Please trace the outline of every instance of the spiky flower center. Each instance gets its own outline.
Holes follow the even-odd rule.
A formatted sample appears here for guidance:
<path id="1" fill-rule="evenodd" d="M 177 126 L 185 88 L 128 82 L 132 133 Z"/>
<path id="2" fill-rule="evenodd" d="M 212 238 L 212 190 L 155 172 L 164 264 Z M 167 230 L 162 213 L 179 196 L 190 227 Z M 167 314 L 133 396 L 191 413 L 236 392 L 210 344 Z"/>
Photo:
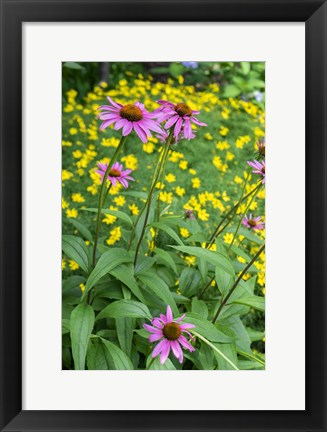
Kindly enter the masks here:
<path id="1" fill-rule="evenodd" d="M 173 322 L 172 322 L 165 325 L 163 331 L 164 336 L 169 340 L 177 340 L 181 335 L 181 331 L 180 327 L 177 323 Z"/>
<path id="2" fill-rule="evenodd" d="M 265 174 L 265 167 L 263 166 L 261 170 L 262 173 Z"/>
<path id="3" fill-rule="evenodd" d="M 178 103 L 175 107 L 175 111 L 176 111 L 178 115 L 182 116 L 182 117 L 186 115 L 187 116 L 192 116 L 192 109 L 187 105 L 183 103 Z"/>
<path id="4" fill-rule="evenodd" d="M 132 104 L 127 104 L 120 109 L 120 116 L 125 119 L 132 122 L 142 120 L 143 116 L 142 110 L 138 107 Z"/>
<path id="5" fill-rule="evenodd" d="M 112 168 L 109 173 L 110 176 L 115 177 L 119 177 L 121 174 L 121 172 L 117 169 Z"/>
<path id="6" fill-rule="evenodd" d="M 248 223 L 251 227 L 255 227 L 257 224 L 258 223 L 254 220 L 248 220 Z"/>

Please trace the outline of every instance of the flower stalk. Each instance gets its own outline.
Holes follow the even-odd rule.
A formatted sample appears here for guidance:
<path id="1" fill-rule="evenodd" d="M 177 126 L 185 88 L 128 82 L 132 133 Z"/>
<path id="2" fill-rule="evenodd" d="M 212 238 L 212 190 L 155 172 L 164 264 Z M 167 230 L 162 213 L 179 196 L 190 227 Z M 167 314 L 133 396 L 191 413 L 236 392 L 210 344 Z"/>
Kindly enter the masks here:
<path id="1" fill-rule="evenodd" d="M 105 200 L 109 192 L 111 185 L 111 183 L 107 189 L 106 194 L 107 195 L 103 196 L 107 178 L 113 165 L 116 161 L 121 150 L 127 140 L 127 136 L 122 136 L 119 144 L 116 149 L 112 158 L 109 163 L 104 175 L 101 185 L 98 200 L 98 207 L 96 225 L 96 229 L 93 249 L 92 262 L 92 267 L 95 268 L 96 258 L 96 253 L 100 228 L 101 210 Z"/>
<path id="2" fill-rule="evenodd" d="M 146 211 L 142 229 L 136 248 L 134 262 L 134 267 L 136 267 L 138 256 L 139 251 L 145 232 L 147 224 L 151 206 L 152 198 L 156 185 L 161 174 L 163 168 L 165 164 L 165 161 L 168 156 L 169 151 L 171 142 L 173 135 L 174 130 L 172 127 L 166 142 L 165 147 L 163 151 L 163 155 L 158 164 L 159 166 L 156 167 L 156 174 L 150 189 L 145 208 L 145 212 Z"/>

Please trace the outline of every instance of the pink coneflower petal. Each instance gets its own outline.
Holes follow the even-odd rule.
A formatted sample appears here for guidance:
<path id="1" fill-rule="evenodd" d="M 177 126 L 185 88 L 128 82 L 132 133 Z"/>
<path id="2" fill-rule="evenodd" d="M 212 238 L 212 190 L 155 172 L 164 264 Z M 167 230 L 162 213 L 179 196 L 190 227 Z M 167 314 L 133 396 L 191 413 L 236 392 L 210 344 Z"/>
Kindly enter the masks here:
<path id="1" fill-rule="evenodd" d="M 171 341 L 170 345 L 171 345 L 172 350 L 175 356 L 179 361 L 181 364 L 183 361 L 183 353 L 181 348 L 178 342 L 176 341 Z"/>
<path id="2" fill-rule="evenodd" d="M 175 115 L 172 117 L 166 122 L 165 127 L 167 129 L 168 129 L 176 123 L 179 118 L 179 116 L 177 115 Z"/>
<path id="3" fill-rule="evenodd" d="M 143 143 L 145 143 L 147 142 L 147 138 L 146 134 L 142 128 L 136 123 L 134 125 L 134 129 L 137 134 Z"/>
<path id="4" fill-rule="evenodd" d="M 195 328 L 195 325 L 188 323 L 183 323 L 185 324 L 180 324 L 180 327 L 182 330 L 187 329 Z"/>
<path id="5" fill-rule="evenodd" d="M 120 109 L 123 105 L 113 101 L 108 95 L 107 97 L 108 101 L 116 108 Z"/>
<path id="6" fill-rule="evenodd" d="M 154 326 L 160 328 L 158 329 L 163 329 L 164 326 L 161 320 L 157 318 L 153 318 L 151 321 L 153 325 Z"/>
<path id="7" fill-rule="evenodd" d="M 149 336 L 149 342 L 153 343 L 154 342 L 161 339 L 163 336 L 162 332 L 160 333 L 154 333 Z"/>
<path id="8" fill-rule="evenodd" d="M 191 351 L 191 352 L 195 350 L 193 346 L 189 343 L 185 337 L 186 336 L 181 335 L 178 339 L 178 341 L 179 343 L 190 351 Z"/>
<path id="9" fill-rule="evenodd" d="M 123 127 L 123 133 L 122 131 L 123 136 L 126 136 L 130 134 L 133 128 L 133 126 L 132 122 L 126 122 Z"/>
<path id="10" fill-rule="evenodd" d="M 207 124 L 203 122 L 201 122 L 195 117 L 191 117 L 191 121 L 197 125 L 200 126 L 207 126 Z"/>
<path id="11" fill-rule="evenodd" d="M 172 311 L 170 305 L 167 306 L 166 317 L 166 324 L 171 323 L 173 320 L 173 316 Z"/>
<path id="12" fill-rule="evenodd" d="M 183 121 L 183 120 L 180 116 L 176 123 L 174 130 L 174 137 L 178 137 L 179 133 L 180 133 Z"/>
<path id="13" fill-rule="evenodd" d="M 153 358 L 160 354 L 164 346 L 166 346 L 166 341 L 167 343 L 166 339 L 164 339 L 158 343 L 155 347 L 152 353 L 152 356 Z"/>
<path id="14" fill-rule="evenodd" d="M 162 333 L 161 329 L 156 328 L 146 324 L 144 324 L 143 327 L 149 332 L 155 334 L 162 334 Z"/>
<path id="15" fill-rule="evenodd" d="M 180 322 L 181 321 L 185 318 L 186 314 L 183 314 L 183 315 L 175 320 L 176 322 Z"/>
<path id="16" fill-rule="evenodd" d="M 160 363 L 163 364 L 164 364 L 167 359 L 169 355 L 171 346 L 171 342 L 167 340 L 164 340 L 165 343 L 162 348 L 160 358 Z"/>

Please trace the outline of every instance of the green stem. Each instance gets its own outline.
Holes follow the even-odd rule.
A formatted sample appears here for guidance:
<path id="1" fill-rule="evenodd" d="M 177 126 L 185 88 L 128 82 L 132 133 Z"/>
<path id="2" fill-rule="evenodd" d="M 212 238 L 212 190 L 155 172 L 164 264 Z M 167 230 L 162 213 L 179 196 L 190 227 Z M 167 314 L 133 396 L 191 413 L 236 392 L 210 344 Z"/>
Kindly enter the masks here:
<path id="1" fill-rule="evenodd" d="M 103 178 L 100 189 L 98 200 L 98 208 L 96 226 L 96 230 L 93 251 L 92 266 L 95 267 L 96 257 L 96 253 L 98 240 L 100 227 L 101 212 L 103 201 L 103 194 L 104 188 L 106 184 L 106 180 L 113 165 L 116 161 L 118 157 L 120 151 L 125 143 L 127 139 L 127 136 L 122 136 L 119 144 L 116 149 L 112 158 L 109 163 Z M 108 190 L 107 193 L 108 195 Z"/>
<path id="2" fill-rule="evenodd" d="M 198 299 L 202 298 L 202 297 L 207 289 L 208 289 L 211 284 L 214 280 L 215 279 L 215 275 L 214 275 L 205 286 L 202 290 L 198 296 Z"/>
<path id="3" fill-rule="evenodd" d="M 231 214 L 235 212 L 241 203 L 246 199 L 260 187 L 262 183 L 260 182 L 258 185 L 247 194 L 245 196 L 241 196 L 240 200 L 235 204 L 225 216 L 218 225 L 216 229 L 212 235 L 210 239 L 210 243 L 207 247 L 208 250 L 211 247 L 215 240 L 225 229 L 228 225 L 232 222 L 233 218 L 229 219 L 222 229 L 220 230 L 221 227 L 227 218 L 228 219 Z"/>
<path id="4" fill-rule="evenodd" d="M 131 235 L 127 249 L 129 251 L 131 247 L 135 236 L 136 228 L 145 209 L 146 209 L 147 203 L 148 202 L 146 202 L 138 214 L 132 230 Z M 160 164 L 161 161 L 164 153 L 164 151 L 162 151 L 159 155 L 156 165 L 156 167 L 152 177 L 151 184 L 151 188 L 153 184 L 157 175 Z"/>
<path id="5" fill-rule="evenodd" d="M 234 370 L 239 370 L 239 369 L 231 360 L 226 357 L 224 353 L 218 349 L 218 348 L 205 338 L 196 332 L 191 329 L 190 332 L 204 342 L 220 355 Z"/>
<path id="6" fill-rule="evenodd" d="M 147 200 L 146 205 L 146 210 L 145 217 L 142 229 L 137 245 L 135 253 L 134 263 L 134 267 L 136 267 L 138 256 L 139 251 L 145 232 L 148 220 L 151 204 L 153 193 L 159 178 L 161 174 L 165 159 L 167 158 L 169 151 L 170 145 L 173 135 L 174 128 L 172 127 L 166 142 L 163 155 L 161 162 L 159 160 L 159 169 L 156 170 L 157 173 L 151 186 Z"/>
<path id="7" fill-rule="evenodd" d="M 262 185 L 261 183 L 258 188 L 256 188 L 255 192 L 252 196 L 247 206 L 246 207 L 244 212 L 242 213 L 238 223 L 237 228 L 234 234 L 232 241 L 229 246 L 228 251 L 229 252 L 236 238 L 241 224 L 243 219 L 251 205 L 256 196 L 260 189 Z"/>
<path id="8" fill-rule="evenodd" d="M 212 322 L 214 324 L 217 320 L 223 308 L 239 283 L 243 276 L 248 270 L 260 255 L 264 249 L 265 248 L 265 244 L 262 245 L 262 246 L 256 254 L 249 263 L 243 270 L 232 287 L 231 288 L 225 298 L 223 298 L 219 307 L 216 314 L 215 315 Z"/>
<path id="9" fill-rule="evenodd" d="M 265 361 L 264 361 L 261 359 L 253 355 L 252 355 L 240 350 L 238 350 L 237 353 L 244 357 L 255 361 L 264 366 L 265 366 Z"/>

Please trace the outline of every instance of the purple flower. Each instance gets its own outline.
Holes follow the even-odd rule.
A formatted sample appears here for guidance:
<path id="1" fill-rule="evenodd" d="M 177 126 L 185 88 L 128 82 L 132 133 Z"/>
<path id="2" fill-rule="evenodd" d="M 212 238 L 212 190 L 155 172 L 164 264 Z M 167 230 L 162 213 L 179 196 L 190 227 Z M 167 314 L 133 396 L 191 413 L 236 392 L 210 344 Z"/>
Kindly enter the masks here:
<path id="1" fill-rule="evenodd" d="M 253 173 L 255 174 L 259 174 L 262 178 L 262 182 L 264 185 L 265 181 L 265 161 L 260 162 L 256 160 L 252 161 L 247 161 L 247 162 L 253 169 Z"/>
<path id="2" fill-rule="evenodd" d="M 198 62 L 192 61 L 188 61 L 190 62 L 182 62 L 183 66 L 184 66 L 191 69 L 196 69 L 198 66 Z"/>
<path id="3" fill-rule="evenodd" d="M 185 318 L 185 314 L 174 321 L 171 308 L 168 304 L 166 314 L 167 315 L 161 314 L 159 318 L 154 318 L 151 320 L 152 326 L 145 324 L 142 326 L 150 333 L 149 340 L 150 343 L 157 341 L 160 341 L 155 347 L 152 353 L 152 357 L 154 358 L 160 354 L 160 363 L 164 364 L 169 355 L 170 349 L 181 364 L 183 361 L 183 355 L 182 346 L 192 353 L 195 349 L 189 342 L 183 334 L 185 333 L 192 337 L 188 330 L 195 327 L 193 324 L 180 322 Z"/>
<path id="4" fill-rule="evenodd" d="M 134 130 L 144 144 L 148 141 L 147 137 L 152 137 L 150 130 L 157 132 L 162 131 L 156 120 L 151 120 L 157 116 L 153 113 L 150 113 L 145 109 L 143 104 L 139 103 L 123 105 L 115 102 L 109 97 L 107 98 L 111 105 L 105 105 L 98 107 L 101 112 L 98 116 L 103 122 L 100 127 L 100 130 L 103 130 L 111 124 L 115 123 L 115 130 L 123 129 L 122 134 L 123 136 L 127 136 Z"/>
<path id="5" fill-rule="evenodd" d="M 248 228 L 255 230 L 259 230 L 264 229 L 265 224 L 266 223 L 262 222 L 262 217 L 259 216 L 254 218 L 251 213 L 249 216 L 250 217 L 245 216 L 242 221 L 242 224 Z"/>
<path id="6" fill-rule="evenodd" d="M 162 106 L 153 112 L 157 115 L 157 121 L 160 123 L 166 121 L 165 125 L 165 129 L 169 129 L 174 125 L 174 137 L 178 138 L 181 132 L 185 138 L 189 140 L 195 137 L 192 131 L 191 122 L 199 126 L 207 126 L 207 124 L 199 121 L 195 116 L 201 112 L 193 110 L 187 105 L 183 103 L 179 103 L 175 104 L 171 102 L 164 100 L 159 100 L 158 103 Z"/>
<path id="7" fill-rule="evenodd" d="M 118 181 L 120 183 L 124 186 L 122 187 L 128 188 L 129 185 L 127 180 L 134 181 L 136 180 L 128 175 L 132 172 L 129 168 L 123 171 L 123 165 L 118 162 L 115 162 L 109 172 L 109 174 L 107 178 L 111 183 L 115 187 Z M 102 176 L 102 181 L 108 166 L 107 164 L 98 163 L 98 166 L 99 170 L 94 171 Z"/>

